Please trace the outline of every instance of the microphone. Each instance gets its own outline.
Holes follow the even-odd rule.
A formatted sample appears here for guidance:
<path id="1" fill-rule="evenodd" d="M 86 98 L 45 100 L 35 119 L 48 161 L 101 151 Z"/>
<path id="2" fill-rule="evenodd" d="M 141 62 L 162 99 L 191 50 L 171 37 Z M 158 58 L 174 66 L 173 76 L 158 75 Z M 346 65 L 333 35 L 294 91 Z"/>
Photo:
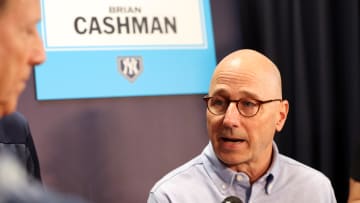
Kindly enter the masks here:
<path id="1" fill-rule="evenodd" d="M 243 203 L 243 201 L 239 198 L 235 196 L 229 196 L 225 198 L 222 202 L 223 203 Z"/>

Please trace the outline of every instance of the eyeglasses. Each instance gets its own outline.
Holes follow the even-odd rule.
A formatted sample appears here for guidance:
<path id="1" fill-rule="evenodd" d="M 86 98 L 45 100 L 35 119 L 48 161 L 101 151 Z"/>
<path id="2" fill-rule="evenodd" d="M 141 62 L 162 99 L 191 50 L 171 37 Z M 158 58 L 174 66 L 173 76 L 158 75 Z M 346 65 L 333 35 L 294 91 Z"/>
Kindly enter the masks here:
<path id="1" fill-rule="evenodd" d="M 209 112 L 210 112 L 215 115 L 221 115 L 225 114 L 231 102 L 236 102 L 237 108 L 240 114 L 245 117 L 251 117 L 255 116 L 258 112 L 260 108 L 261 105 L 264 104 L 277 101 L 282 101 L 282 99 L 273 99 L 264 101 L 253 99 L 228 100 L 223 97 L 219 96 L 215 96 L 211 97 L 210 96 L 206 96 L 202 99 L 206 102 Z"/>

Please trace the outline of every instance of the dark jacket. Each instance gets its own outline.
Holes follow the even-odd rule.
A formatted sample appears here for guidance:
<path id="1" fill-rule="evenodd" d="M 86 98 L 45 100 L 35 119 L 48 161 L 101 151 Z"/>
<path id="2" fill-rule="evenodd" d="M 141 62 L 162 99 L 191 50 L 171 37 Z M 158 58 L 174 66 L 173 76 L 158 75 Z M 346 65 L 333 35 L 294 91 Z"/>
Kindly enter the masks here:
<path id="1" fill-rule="evenodd" d="M 32 176 L 39 181 L 41 181 L 40 169 L 38 157 L 28 123 L 24 116 L 17 112 L 16 112 L 0 119 L 0 152 L 4 150 L 9 151 L 15 155 L 26 170 L 27 170 L 28 174 Z"/>

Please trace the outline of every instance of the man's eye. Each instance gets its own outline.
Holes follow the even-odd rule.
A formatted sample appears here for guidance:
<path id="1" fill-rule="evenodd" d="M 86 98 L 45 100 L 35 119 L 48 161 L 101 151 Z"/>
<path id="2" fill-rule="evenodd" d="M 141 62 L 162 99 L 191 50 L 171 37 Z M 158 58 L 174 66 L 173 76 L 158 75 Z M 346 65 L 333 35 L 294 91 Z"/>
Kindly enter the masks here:
<path id="1" fill-rule="evenodd" d="M 35 35 L 33 34 L 37 33 L 37 27 L 34 25 L 29 25 L 25 27 L 24 25 L 23 29 L 23 33 L 28 36 Z"/>
<path id="2" fill-rule="evenodd" d="M 33 35 L 31 34 L 35 33 L 36 30 L 33 28 L 27 28 L 25 31 L 27 35 Z"/>
<path id="3" fill-rule="evenodd" d="M 225 104 L 225 100 L 219 99 L 213 99 L 211 103 L 213 106 L 224 106 Z"/>
<path id="4" fill-rule="evenodd" d="M 241 101 L 240 100 L 240 105 L 244 107 L 250 108 L 258 106 L 257 105 L 257 103 L 251 101 L 245 100 Z"/>

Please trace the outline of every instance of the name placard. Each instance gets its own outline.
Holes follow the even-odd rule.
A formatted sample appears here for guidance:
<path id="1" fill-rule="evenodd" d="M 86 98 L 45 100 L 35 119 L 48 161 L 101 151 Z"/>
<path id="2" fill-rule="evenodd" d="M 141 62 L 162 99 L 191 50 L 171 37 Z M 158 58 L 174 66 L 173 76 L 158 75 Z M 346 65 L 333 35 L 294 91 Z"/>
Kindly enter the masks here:
<path id="1" fill-rule="evenodd" d="M 65 0 L 59 1 L 41 0 L 42 20 L 39 26 L 47 56 L 47 61 L 35 69 L 36 96 L 38 100 L 72 99 L 85 98 L 162 95 L 206 93 L 211 75 L 216 62 L 209 0 L 183 0 L 179 1 L 157 0 Z"/>

